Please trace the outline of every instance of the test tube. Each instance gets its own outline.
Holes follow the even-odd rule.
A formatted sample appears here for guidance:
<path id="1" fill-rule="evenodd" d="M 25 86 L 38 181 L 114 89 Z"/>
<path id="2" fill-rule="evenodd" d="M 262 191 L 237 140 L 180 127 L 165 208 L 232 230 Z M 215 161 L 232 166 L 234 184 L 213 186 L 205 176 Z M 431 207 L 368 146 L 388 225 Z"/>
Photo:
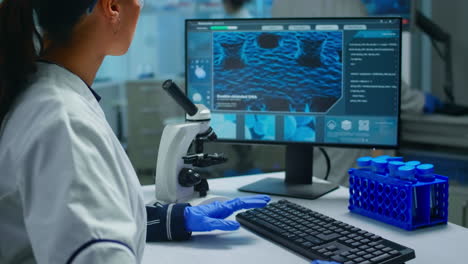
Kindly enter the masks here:
<path id="1" fill-rule="evenodd" d="M 371 169 L 372 161 L 373 158 L 371 157 L 362 157 L 358 159 L 357 160 L 357 165 L 362 169 Z"/>
<path id="2" fill-rule="evenodd" d="M 416 168 L 413 166 L 408 166 L 407 163 L 405 165 L 398 168 L 398 174 L 399 178 L 406 181 L 417 182 L 417 178 L 415 176 L 416 172 Z"/>
<path id="3" fill-rule="evenodd" d="M 398 168 L 398 174 L 399 178 L 406 181 L 417 182 L 417 180 L 415 176 L 416 170 L 415 166 L 411 166 L 406 165 Z M 413 218 L 415 219 L 417 215 L 416 213 L 418 206 L 417 192 L 415 187 L 412 188 L 413 196 L 413 201 L 412 210 Z"/>
<path id="4" fill-rule="evenodd" d="M 388 161 L 389 158 L 393 158 L 391 156 L 387 155 L 383 155 L 381 156 L 375 157 L 375 159 L 383 159 Z"/>
<path id="5" fill-rule="evenodd" d="M 418 166 L 422 163 L 418 161 L 409 161 L 405 163 L 407 164 L 405 165 L 410 166 L 416 167 Z"/>
<path id="6" fill-rule="evenodd" d="M 418 165 L 416 168 L 416 175 L 419 181 L 427 182 L 431 182 L 435 180 L 434 169 L 434 165 L 430 164 L 421 164 L 423 165 Z"/>
<path id="7" fill-rule="evenodd" d="M 398 178 L 398 168 L 406 165 L 404 164 L 406 163 L 399 161 L 390 161 L 388 164 L 389 176 L 391 177 Z"/>
<path id="8" fill-rule="evenodd" d="M 387 158 L 388 163 L 389 162 L 396 161 L 402 162 L 404 161 L 403 157 L 391 157 Z"/>
<path id="9" fill-rule="evenodd" d="M 419 181 L 426 182 L 431 182 L 435 180 L 434 169 L 434 165 L 430 164 L 421 164 L 423 165 L 419 165 L 416 169 L 416 174 Z M 435 185 L 431 183 L 430 188 L 430 200 L 430 212 L 431 218 L 436 216 L 436 210 L 435 203 L 436 205 L 435 191 L 434 189 Z"/>
<path id="10" fill-rule="evenodd" d="M 372 159 L 372 168 L 374 172 L 374 173 L 379 174 L 383 176 L 386 176 L 388 172 L 388 163 L 386 159 L 382 158 L 376 158 Z"/>

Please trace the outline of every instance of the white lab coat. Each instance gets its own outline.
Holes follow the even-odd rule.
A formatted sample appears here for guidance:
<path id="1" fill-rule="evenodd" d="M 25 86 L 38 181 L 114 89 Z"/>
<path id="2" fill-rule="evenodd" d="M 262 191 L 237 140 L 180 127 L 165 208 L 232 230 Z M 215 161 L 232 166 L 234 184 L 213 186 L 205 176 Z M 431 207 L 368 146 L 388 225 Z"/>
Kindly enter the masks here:
<path id="1" fill-rule="evenodd" d="M 105 119 L 103 112 L 95 98 L 84 82 L 78 77 L 65 69 L 53 64 L 38 63 L 39 68 L 29 88 L 19 99 L 0 129 L 0 264 L 42 263 L 46 264 L 67 263 L 73 259 L 73 263 L 139 263 L 142 257 L 146 239 L 146 211 L 137 177 L 124 151 Z"/>
<path id="2" fill-rule="evenodd" d="M 368 15 L 365 7 L 361 0 L 275 0 L 272 10 L 273 17 L 364 17 Z M 343 185 L 348 185 L 348 175 L 347 171 L 351 168 L 356 167 L 356 159 L 363 156 L 368 156 L 372 154 L 370 149 L 325 148 L 330 157 L 331 163 L 330 180 Z M 424 93 L 419 90 L 411 89 L 406 83 L 402 83 L 401 96 L 401 111 L 405 113 L 422 113 L 425 101 Z M 321 177 L 325 177 L 327 168 L 323 155 L 316 149 L 314 153 L 314 176 Z M 386 151 L 385 154 L 394 155 L 394 151 Z"/>

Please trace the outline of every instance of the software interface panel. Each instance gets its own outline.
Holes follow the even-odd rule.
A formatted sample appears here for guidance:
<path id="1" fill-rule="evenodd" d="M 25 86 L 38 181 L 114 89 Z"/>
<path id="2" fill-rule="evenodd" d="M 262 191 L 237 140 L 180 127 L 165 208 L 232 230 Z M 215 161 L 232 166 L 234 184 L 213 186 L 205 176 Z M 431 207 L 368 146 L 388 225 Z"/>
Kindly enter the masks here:
<path id="1" fill-rule="evenodd" d="M 330 145 L 337 144 L 393 146 L 397 145 L 400 83 L 400 19 L 353 19 L 329 20 L 305 19 L 299 20 L 187 20 L 187 92 L 193 102 L 205 105 L 212 110 L 212 125 L 220 139 L 242 141 L 287 142 L 301 142 Z"/>

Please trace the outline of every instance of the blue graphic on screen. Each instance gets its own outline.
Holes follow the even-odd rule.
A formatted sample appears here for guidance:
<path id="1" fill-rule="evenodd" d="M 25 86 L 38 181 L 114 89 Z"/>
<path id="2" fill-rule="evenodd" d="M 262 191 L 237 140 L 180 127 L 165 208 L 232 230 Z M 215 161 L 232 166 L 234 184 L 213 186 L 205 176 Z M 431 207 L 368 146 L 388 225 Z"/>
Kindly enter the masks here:
<path id="1" fill-rule="evenodd" d="M 214 86 L 213 97 L 215 110 L 240 111 L 295 112 L 299 113 L 314 112 L 326 112 L 342 97 L 342 78 L 343 68 L 342 57 L 343 33 L 339 31 L 327 32 L 308 31 L 308 32 L 291 31 L 292 32 L 213 32 L 214 80 Z"/>
<path id="2" fill-rule="evenodd" d="M 286 116 L 284 120 L 285 123 L 284 128 L 284 134 L 286 142 L 287 141 L 302 142 L 316 142 L 316 118 L 312 116 Z"/>
<path id="3" fill-rule="evenodd" d="M 230 139 L 236 139 L 237 137 L 236 125 L 237 121 L 237 116 L 234 114 L 224 114 L 212 113 L 211 118 L 211 126 L 219 138 Z"/>
<path id="4" fill-rule="evenodd" d="M 245 138 L 251 140 L 275 140 L 275 131 L 276 123 L 275 116 L 271 115 L 245 115 Z"/>
<path id="5" fill-rule="evenodd" d="M 399 15 L 405 17 L 410 15 L 411 11 L 411 0 L 362 0 L 368 10 L 369 14 L 374 15 Z"/>

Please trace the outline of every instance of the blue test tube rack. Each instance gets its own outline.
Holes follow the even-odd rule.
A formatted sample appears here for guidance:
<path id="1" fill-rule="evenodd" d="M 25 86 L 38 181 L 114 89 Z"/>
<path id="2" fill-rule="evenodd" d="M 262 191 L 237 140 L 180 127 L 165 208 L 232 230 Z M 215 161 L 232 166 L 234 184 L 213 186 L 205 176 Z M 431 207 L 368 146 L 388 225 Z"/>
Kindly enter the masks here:
<path id="1" fill-rule="evenodd" d="M 379 170 L 373 170 L 366 167 L 358 169 L 350 169 L 349 188 L 350 195 L 348 207 L 350 211 L 408 230 L 412 230 L 433 225 L 447 223 L 448 219 L 448 178 L 440 175 L 434 174 L 434 179 L 429 181 L 412 181 L 404 180 Z"/>

